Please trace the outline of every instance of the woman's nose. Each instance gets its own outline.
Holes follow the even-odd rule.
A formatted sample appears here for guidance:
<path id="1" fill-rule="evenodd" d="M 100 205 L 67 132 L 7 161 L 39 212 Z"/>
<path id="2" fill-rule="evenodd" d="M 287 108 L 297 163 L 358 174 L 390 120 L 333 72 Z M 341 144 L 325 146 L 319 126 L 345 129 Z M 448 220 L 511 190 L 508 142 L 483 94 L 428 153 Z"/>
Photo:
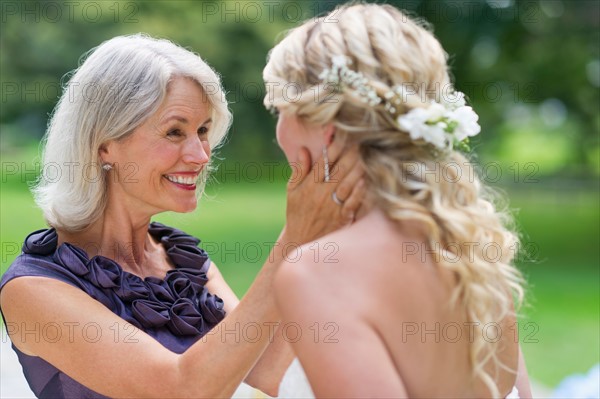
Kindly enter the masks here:
<path id="1" fill-rule="evenodd" d="M 190 163 L 202 165 L 208 162 L 210 157 L 210 147 L 208 141 L 204 140 L 200 140 L 199 138 L 194 138 L 186 147 L 183 159 L 185 162 Z"/>

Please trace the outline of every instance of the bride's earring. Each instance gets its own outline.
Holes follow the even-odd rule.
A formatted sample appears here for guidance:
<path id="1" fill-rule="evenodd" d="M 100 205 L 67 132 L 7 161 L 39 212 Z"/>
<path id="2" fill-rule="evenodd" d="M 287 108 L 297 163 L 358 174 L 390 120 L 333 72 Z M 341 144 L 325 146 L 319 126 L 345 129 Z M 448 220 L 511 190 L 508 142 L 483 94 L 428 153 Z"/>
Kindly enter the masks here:
<path id="1" fill-rule="evenodd" d="M 111 170 L 113 167 L 110 163 L 106 163 L 102 165 L 102 169 L 107 172 Z"/>
<path id="2" fill-rule="evenodd" d="M 324 181 L 329 183 L 330 179 L 329 160 L 328 161 L 327 150 L 325 146 L 323 148 L 324 169 Z"/>

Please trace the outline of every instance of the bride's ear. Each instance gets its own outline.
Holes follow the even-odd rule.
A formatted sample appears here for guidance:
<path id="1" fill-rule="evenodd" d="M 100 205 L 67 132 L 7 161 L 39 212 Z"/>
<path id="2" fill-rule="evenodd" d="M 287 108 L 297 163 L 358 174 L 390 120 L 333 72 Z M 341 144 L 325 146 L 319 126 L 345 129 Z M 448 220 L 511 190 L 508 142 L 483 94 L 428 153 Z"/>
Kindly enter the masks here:
<path id="1" fill-rule="evenodd" d="M 323 134 L 324 142 L 325 146 L 328 146 L 334 141 L 336 129 L 333 123 L 329 123 L 325 125 L 323 125 Z"/>

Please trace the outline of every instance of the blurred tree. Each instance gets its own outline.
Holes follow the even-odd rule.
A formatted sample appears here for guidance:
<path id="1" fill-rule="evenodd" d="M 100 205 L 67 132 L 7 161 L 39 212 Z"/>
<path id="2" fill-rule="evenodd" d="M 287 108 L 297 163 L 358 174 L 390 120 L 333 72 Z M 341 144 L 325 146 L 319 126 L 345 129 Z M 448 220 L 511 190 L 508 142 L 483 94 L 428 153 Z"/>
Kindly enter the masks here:
<path id="1" fill-rule="evenodd" d="M 229 143 L 223 150 L 223 156 L 239 159 L 281 158 L 280 151 L 273 142 L 274 122 L 262 105 L 263 94 L 262 71 L 269 49 L 275 44 L 279 33 L 297 25 L 306 19 L 334 8 L 341 1 L 175 1 L 82 2 L 2 2 L 0 26 L 0 133 L 4 147 L 19 140 L 38 140 L 43 133 L 47 117 L 58 99 L 61 77 L 77 66 L 80 55 L 114 35 L 141 32 L 170 39 L 197 52 L 221 74 L 235 118 Z M 510 159 L 515 155 L 510 149 L 524 145 L 517 132 L 527 131 L 528 137 L 539 137 L 532 142 L 562 146 L 560 155 L 545 158 L 555 163 L 548 171 L 575 172 L 581 174 L 599 173 L 600 88 L 600 3 L 595 0 L 562 1 L 514 0 L 409 0 L 389 2 L 413 15 L 427 20 L 449 55 L 456 86 L 467 94 L 480 115 L 484 132 L 474 143 L 488 156 Z M 555 144 L 568 142 L 572 145 Z"/>

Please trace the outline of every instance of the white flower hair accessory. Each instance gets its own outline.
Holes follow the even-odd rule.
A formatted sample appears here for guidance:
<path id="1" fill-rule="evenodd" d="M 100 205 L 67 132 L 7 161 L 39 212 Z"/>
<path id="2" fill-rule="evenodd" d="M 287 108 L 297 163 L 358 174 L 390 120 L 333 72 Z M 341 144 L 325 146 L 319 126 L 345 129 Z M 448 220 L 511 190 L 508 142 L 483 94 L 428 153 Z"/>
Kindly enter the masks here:
<path id="1" fill-rule="evenodd" d="M 354 89 L 363 102 L 373 106 L 383 104 L 386 111 L 390 113 L 395 120 L 399 128 L 407 132 L 413 140 L 422 140 L 433 145 L 441 150 L 457 147 L 468 151 L 468 138 L 479 134 L 481 130 L 478 120 L 478 116 L 471 107 L 466 105 L 464 92 L 452 91 L 444 96 L 441 103 L 431 101 L 424 107 L 415 108 L 401 115 L 397 115 L 398 107 L 411 93 L 407 93 L 402 85 L 393 86 L 390 91 L 384 93 L 383 98 L 380 97 L 364 75 L 348 68 L 352 62 L 347 56 L 339 55 L 332 58 L 332 67 L 324 69 L 319 78 L 323 83 L 334 85 L 336 90 L 341 91 L 346 87 Z"/>
<path id="2" fill-rule="evenodd" d="M 332 57 L 332 69 L 327 68 L 323 70 L 319 77 L 324 83 L 334 85 L 337 90 L 341 91 L 346 86 L 353 88 L 357 91 L 363 102 L 368 103 L 371 107 L 381 103 L 381 99 L 377 94 L 373 88 L 368 85 L 368 80 L 362 73 L 351 70 L 347 67 L 353 62 L 348 57 L 341 55 Z"/>
<path id="3" fill-rule="evenodd" d="M 460 105 L 457 107 L 449 107 L 447 103 L 443 105 L 436 102 L 431 102 L 427 108 L 416 108 L 409 111 L 408 113 L 398 116 L 397 121 L 399 127 L 408 132 L 413 140 L 421 139 L 432 144 L 440 149 L 452 149 L 454 146 L 468 150 L 468 138 L 480 134 L 481 128 L 478 122 L 478 116 L 470 106 Z"/>

